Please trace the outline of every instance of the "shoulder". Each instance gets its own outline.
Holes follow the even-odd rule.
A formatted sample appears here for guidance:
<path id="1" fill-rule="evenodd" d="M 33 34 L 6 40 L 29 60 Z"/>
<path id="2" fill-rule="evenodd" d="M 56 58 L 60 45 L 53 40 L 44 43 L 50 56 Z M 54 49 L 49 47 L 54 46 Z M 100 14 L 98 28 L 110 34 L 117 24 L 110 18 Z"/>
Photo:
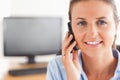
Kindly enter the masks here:
<path id="1" fill-rule="evenodd" d="M 50 60 L 47 67 L 49 70 L 56 71 L 60 72 L 64 70 L 64 66 L 62 62 L 62 56 L 60 55 L 55 57 L 51 60 Z M 54 69 L 53 70 L 53 68 L 54 68 Z"/>
<path id="2" fill-rule="evenodd" d="M 66 78 L 66 73 L 64 67 L 64 65 L 62 63 L 62 56 L 60 55 L 53 58 L 53 59 L 49 61 L 47 68 L 47 80 L 65 80 Z"/>
<path id="3" fill-rule="evenodd" d="M 64 67 L 62 63 L 62 56 L 60 55 L 53 58 L 53 59 L 49 61 L 48 66 L 60 67 Z"/>

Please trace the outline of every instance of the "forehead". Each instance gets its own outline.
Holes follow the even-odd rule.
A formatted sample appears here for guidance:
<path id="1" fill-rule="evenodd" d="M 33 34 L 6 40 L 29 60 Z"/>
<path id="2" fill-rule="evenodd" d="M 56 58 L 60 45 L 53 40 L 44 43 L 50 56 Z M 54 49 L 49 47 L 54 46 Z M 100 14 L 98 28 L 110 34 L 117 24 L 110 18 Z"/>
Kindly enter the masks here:
<path id="1" fill-rule="evenodd" d="M 96 17 L 94 18 L 99 17 L 103 16 L 101 17 L 105 16 L 108 17 L 106 16 L 111 17 L 113 17 L 113 9 L 111 5 L 103 1 L 95 0 L 91 0 L 89 1 L 81 1 L 73 4 L 71 11 L 71 16 L 74 17 L 79 17 L 77 16 L 82 17 L 87 17 L 85 16 L 90 17 L 94 17 L 92 18 Z"/>

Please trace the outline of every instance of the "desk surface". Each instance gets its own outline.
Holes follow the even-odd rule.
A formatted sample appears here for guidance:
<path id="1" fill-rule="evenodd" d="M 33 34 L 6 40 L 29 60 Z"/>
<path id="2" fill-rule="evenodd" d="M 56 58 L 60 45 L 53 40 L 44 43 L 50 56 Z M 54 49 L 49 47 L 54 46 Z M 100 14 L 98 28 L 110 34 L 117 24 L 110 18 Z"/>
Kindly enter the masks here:
<path id="1" fill-rule="evenodd" d="M 45 80 L 46 76 L 46 73 L 36 74 L 29 75 L 19 76 L 13 76 L 7 73 L 6 75 L 5 75 L 3 80 Z M 12 64 L 11 69 L 22 69 L 25 68 L 23 69 L 28 68 L 33 68 L 42 67 L 46 67 L 47 65 L 47 63 L 39 63 L 35 64 Z"/>
<path id="2" fill-rule="evenodd" d="M 37 74 L 31 75 L 19 76 L 12 76 L 8 74 L 6 76 L 5 74 L 4 80 L 45 80 L 46 76 L 46 74 Z"/>

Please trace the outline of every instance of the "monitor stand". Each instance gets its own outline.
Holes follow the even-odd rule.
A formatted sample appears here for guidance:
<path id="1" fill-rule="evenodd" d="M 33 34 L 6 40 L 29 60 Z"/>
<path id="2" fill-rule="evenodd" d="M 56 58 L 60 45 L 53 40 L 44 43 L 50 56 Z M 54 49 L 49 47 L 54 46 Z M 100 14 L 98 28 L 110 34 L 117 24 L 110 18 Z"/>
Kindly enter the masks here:
<path id="1" fill-rule="evenodd" d="M 35 56 L 33 55 L 29 56 L 25 56 L 28 58 L 28 62 L 27 63 L 23 63 L 23 64 L 28 65 L 32 65 L 33 64 L 35 65 L 40 64 L 45 66 L 43 67 L 47 67 L 48 62 L 36 62 L 35 60 Z"/>
<path id="2" fill-rule="evenodd" d="M 35 56 L 34 55 L 30 55 L 25 57 L 29 58 L 27 59 L 29 60 L 25 63 L 21 63 L 20 65 L 34 65 L 36 68 L 36 66 L 39 67 L 47 67 L 48 62 L 42 61 L 44 62 L 36 62 L 35 60 Z"/>
<path id="3" fill-rule="evenodd" d="M 25 56 L 29 59 L 28 60 L 27 63 L 23 63 L 23 65 L 34 65 L 36 68 L 36 66 L 39 67 L 47 67 L 48 62 L 36 62 L 35 60 L 35 56 L 34 55 Z"/>
<path id="4" fill-rule="evenodd" d="M 31 64 L 36 63 L 35 60 L 35 56 L 33 55 L 27 56 L 28 58 L 28 62 L 26 63 Z"/>

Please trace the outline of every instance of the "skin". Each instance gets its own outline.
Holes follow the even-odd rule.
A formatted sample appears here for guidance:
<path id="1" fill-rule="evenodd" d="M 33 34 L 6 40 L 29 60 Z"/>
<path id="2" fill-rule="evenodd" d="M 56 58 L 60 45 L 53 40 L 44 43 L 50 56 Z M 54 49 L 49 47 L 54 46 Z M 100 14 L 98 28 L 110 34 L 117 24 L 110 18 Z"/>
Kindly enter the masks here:
<path id="1" fill-rule="evenodd" d="M 75 38 L 76 41 L 69 45 L 73 37 L 73 35 L 70 35 L 68 38 L 68 33 L 66 33 L 66 35 L 62 45 L 62 56 L 63 54 L 62 60 L 66 71 L 67 77 L 68 80 L 80 80 L 81 67 L 80 66 L 78 58 L 78 54 L 77 51 L 73 51 L 73 57 L 71 61 L 70 54 L 68 54 L 72 51 L 74 46 L 76 45 L 80 48 L 82 52 L 83 66 L 82 66 L 89 80 L 109 80 L 114 74 L 115 69 L 117 64 L 117 60 L 112 54 L 112 46 L 115 36 L 117 32 L 117 26 L 118 26 L 114 19 L 113 12 L 113 8 L 108 4 L 102 1 L 99 1 L 91 0 L 89 1 L 83 1 L 75 3 L 72 8 L 71 15 L 71 22 L 72 28 Z"/>

